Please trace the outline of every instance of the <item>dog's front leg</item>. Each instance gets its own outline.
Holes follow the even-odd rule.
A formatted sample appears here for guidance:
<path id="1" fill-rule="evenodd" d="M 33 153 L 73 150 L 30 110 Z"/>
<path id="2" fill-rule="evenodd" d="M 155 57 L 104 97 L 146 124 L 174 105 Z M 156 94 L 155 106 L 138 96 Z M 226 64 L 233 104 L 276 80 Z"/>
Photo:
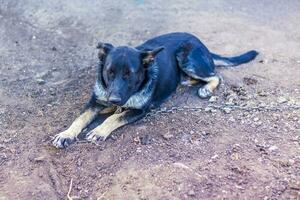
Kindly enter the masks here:
<path id="1" fill-rule="evenodd" d="M 145 116 L 145 111 L 141 110 L 133 109 L 129 109 L 131 110 L 126 110 L 120 113 L 111 115 L 111 116 L 106 119 L 102 124 L 98 126 L 87 134 L 87 140 L 94 142 L 99 141 L 103 141 L 115 130 L 125 125 L 136 121 L 140 119 Z"/>
<path id="2" fill-rule="evenodd" d="M 94 98 L 92 96 L 92 98 L 83 111 L 79 117 L 74 120 L 74 121 L 68 129 L 56 135 L 53 141 L 53 145 L 58 148 L 65 148 L 75 141 L 80 133 L 85 128 L 95 119 L 98 114 L 103 114 L 110 113 L 115 111 L 117 107 L 115 106 L 104 106 L 96 103 Z"/>
<path id="3" fill-rule="evenodd" d="M 58 148 L 65 148 L 75 141 L 77 137 L 84 128 L 90 123 L 94 120 L 101 108 L 90 108 L 92 107 L 85 109 L 79 117 L 74 120 L 74 121 L 68 129 L 56 135 L 53 141 L 53 145 Z"/>

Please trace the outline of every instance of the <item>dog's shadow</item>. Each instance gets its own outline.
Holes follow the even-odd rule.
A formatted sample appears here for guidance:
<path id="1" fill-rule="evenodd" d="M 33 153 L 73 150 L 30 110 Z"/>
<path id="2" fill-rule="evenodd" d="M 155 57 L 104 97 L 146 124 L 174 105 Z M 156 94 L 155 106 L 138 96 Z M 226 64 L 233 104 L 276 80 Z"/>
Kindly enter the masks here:
<path id="1" fill-rule="evenodd" d="M 107 114 L 99 115 L 82 131 L 78 136 L 78 139 L 81 140 L 85 140 L 87 133 L 95 128 L 104 122 L 105 119 L 113 114 L 112 112 L 111 114 Z"/>
<path id="2" fill-rule="evenodd" d="M 178 105 L 185 104 L 190 96 L 191 95 L 197 95 L 197 93 L 198 89 L 204 85 L 206 83 L 201 81 L 200 82 L 192 86 L 186 86 L 180 85 L 177 89 L 177 91 L 173 94 L 176 99 L 177 99 L 175 104 Z M 98 115 L 95 120 L 94 120 L 79 134 L 78 139 L 81 140 L 85 140 L 85 138 L 88 132 L 92 130 L 104 122 L 105 119 L 113 114 L 114 113 L 112 113 L 108 114 Z M 158 110 L 159 108 L 160 107 L 164 105 L 162 105 L 157 108 Z"/>

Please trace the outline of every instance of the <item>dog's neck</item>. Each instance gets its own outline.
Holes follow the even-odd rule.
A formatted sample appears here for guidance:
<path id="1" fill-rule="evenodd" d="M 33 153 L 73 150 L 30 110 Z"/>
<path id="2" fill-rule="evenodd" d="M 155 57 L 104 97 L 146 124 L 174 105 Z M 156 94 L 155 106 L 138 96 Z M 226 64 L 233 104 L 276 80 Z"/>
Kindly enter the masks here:
<path id="1" fill-rule="evenodd" d="M 156 62 L 154 62 L 148 69 L 147 74 L 148 75 L 146 75 L 148 79 L 146 83 L 144 85 L 141 90 L 137 92 L 128 99 L 128 100 L 122 107 L 134 109 L 141 109 L 148 105 L 151 100 L 151 98 L 153 95 L 155 88 L 158 76 L 158 70 L 159 70 L 158 66 Z"/>
<path id="2" fill-rule="evenodd" d="M 158 70 L 159 70 L 158 66 L 156 62 L 155 62 L 148 68 L 146 76 L 148 80 L 147 81 L 141 89 L 130 97 L 127 101 L 122 107 L 124 108 L 135 109 L 142 109 L 149 105 L 149 101 L 150 102 L 154 92 L 158 76 Z M 94 87 L 94 94 L 96 95 L 97 101 L 107 104 L 107 92 L 104 87 L 102 81 L 100 80 L 101 81 L 97 81 Z M 101 64 L 100 67 L 102 67 Z"/>

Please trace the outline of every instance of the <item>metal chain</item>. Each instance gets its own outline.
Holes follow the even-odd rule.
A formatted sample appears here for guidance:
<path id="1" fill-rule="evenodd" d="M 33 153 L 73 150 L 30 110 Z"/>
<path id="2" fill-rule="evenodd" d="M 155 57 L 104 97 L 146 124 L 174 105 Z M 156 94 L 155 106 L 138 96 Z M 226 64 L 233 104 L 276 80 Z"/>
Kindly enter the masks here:
<path id="1" fill-rule="evenodd" d="M 293 105 L 281 106 L 277 105 L 271 106 L 248 106 L 232 105 L 222 104 L 224 105 L 209 104 L 209 105 L 205 107 L 201 106 L 193 107 L 188 106 L 184 106 L 180 107 L 181 106 L 175 106 L 168 108 L 165 107 L 151 110 L 150 112 L 146 114 L 145 118 L 154 117 L 159 115 L 162 114 L 177 113 L 183 111 L 198 111 L 196 112 L 205 111 L 210 111 L 213 109 L 220 110 L 226 112 L 226 110 L 230 109 L 230 112 L 234 110 L 253 111 L 261 112 L 265 111 L 280 112 L 287 110 L 298 110 L 300 109 L 300 105 Z"/>

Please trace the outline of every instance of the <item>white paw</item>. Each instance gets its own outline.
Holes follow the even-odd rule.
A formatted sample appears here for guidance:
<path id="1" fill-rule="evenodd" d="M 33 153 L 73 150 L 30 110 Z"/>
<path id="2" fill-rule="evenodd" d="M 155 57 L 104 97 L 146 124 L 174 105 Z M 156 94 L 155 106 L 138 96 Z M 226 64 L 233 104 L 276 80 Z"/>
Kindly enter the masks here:
<path id="1" fill-rule="evenodd" d="M 58 148 L 62 149 L 67 147 L 71 144 L 77 139 L 66 131 L 64 131 L 60 133 L 56 135 L 55 135 L 54 139 L 52 143 L 56 148 Z"/>
<path id="2" fill-rule="evenodd" d="M 109 135 L 108 134 L 104 134 L 96 131 L 97 130 L 91 130 L 88 134 L 87 132 L 86 139 L 91 142 L 105 141 Z"/>
<path id="3" fill-rule="evenodd" d="M 212 92 L 207 88 L 205 87 L 201 87 L 200 89 L 199 87 L 198 93 L 199 97 L 203 99 L 204 99 L 208 98 L 212 96 Z"/>

